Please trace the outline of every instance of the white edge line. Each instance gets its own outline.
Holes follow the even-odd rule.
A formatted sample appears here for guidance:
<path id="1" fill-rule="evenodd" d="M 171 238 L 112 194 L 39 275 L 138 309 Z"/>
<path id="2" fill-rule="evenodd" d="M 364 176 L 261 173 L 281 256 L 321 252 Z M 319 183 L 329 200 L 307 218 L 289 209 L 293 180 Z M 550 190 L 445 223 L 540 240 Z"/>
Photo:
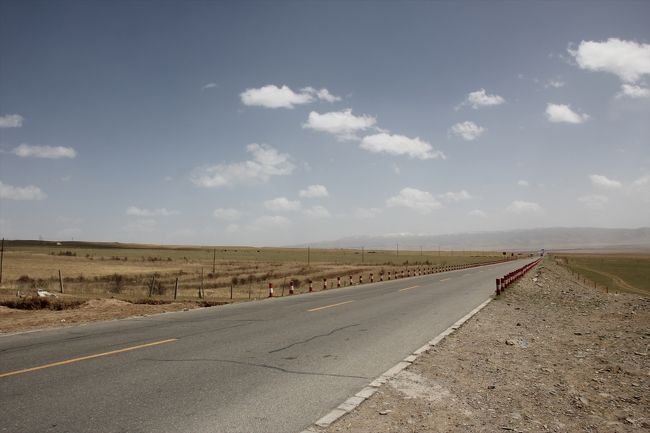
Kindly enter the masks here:
<path id="1" fill-rule="evenodd" d="M 434 338 L 378 377 L 360 391 L 314 423 L 314 426 L 304 430 L 300 433 L 314 433 L 320 431 L 316 428 L 326 428 L 343 416 L 357 408 L 362 403 L 376 393 L 382 385 L 408 367 L 424 353 L 428 352 L 432 348 L 438 344 L 446 337 L 454 332 L 491 302 L 494 298 L 490 297 L 481 304 Z"/>

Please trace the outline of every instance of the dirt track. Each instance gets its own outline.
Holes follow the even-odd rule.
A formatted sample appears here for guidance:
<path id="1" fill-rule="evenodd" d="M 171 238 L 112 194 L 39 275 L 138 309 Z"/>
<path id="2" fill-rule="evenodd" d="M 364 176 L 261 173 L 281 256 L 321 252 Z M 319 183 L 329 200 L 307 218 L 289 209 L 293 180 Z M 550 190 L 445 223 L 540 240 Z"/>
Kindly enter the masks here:
<path id="1" fill-rule="evenodd" d="M 650 298 L 627 294 L 602 293 L 573 282 L 565 269 L 547 262 L 531 272 L 498 300 L 494 301 L 460 329 L 418 360 L 358 408 L 331 426 L 326 432 L 508 432 L 648 432 L 650 426 Z M 531 280 L 539 270 L 538 281 Z"/>

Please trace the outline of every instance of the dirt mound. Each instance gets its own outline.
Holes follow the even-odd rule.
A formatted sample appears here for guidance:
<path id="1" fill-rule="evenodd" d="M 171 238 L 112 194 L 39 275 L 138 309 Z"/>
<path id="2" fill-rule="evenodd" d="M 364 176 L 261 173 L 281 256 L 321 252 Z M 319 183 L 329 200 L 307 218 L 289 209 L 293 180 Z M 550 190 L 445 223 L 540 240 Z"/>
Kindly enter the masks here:
<path id="1" fill-rule="evenodd" d="M 134 305 L 128 302 L 116 299 L 92 299 L 85 302 L 81 308 L 88 310 L 95 310 L 103 309 L 119 307 L 128 307 Z"/>

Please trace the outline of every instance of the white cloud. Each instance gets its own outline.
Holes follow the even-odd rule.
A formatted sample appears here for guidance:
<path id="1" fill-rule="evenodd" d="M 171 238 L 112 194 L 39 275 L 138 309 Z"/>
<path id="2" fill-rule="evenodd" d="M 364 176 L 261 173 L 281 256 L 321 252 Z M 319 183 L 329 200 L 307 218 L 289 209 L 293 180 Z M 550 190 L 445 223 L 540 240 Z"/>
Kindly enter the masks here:
<path id="1" fill-rule="evenodd" d="M 646 175 L 639 178 L 632 182 L 632 185 L 637 187 L 641 186 L 645 186 L 650 185 L 650 175 Z"/>
<path id="2" fill-rule="evenodd" d="M 218 208 L 213 211 L 213 216 L 217 219 L 229 221 L 233 221 L 241 219 L 241 212 L 235 209 L 229 208 Z"/>
<path id="3" fill-rule="evenodd" d="M 599 210 L 603 209 L 608 202 L 609 201 L 608 197 L 601 195 L 594 194 L 590 195 L 583 196 L 578 198 L 578 201 L 582 203 L 587 207 L 594 210 Z"/>
<path id="4" fill-rule="evenodd" d="M 609 189 L 618 189 L 622 187 L 622 183 L 616 180 L 605 177 L 607 176 L 594 174 L 589 176 L 589 178 L 593 185 L 597 187 L 601 187 Z"/>
<path id="5" fill-rule="evenodd" d="M 529 182 L 525 180 L 518 180 L 517 185 L 523 187 L 527 187 L 529 186 Z"/>
<path id="6" fill-rule="evenodd" d="M 23 187 L 18 187 L 6 184 L 0 181 L 0 199 L 15 200 L 27 201 L 30 200 L 44 200 L 47 196 L 41 189 L 36 186 L 31 185 Z"/>
<path id="7" fill-rule="evenodd" d="M 486 107 L 500 105 L 506 102 L 504 98 L 496 94 L 492 95 L 488 94 L 485 89 L 481 88 L 480 90 L 475 91 L 468 94 L 465 101 L 460 105 L 470 105 L 473 109 L 478 109 L 482 107 Z"/>
<path id="8" fill-rule="evenodd" d="M 8 114 L 0 117 L 0 128 L 7 128 L 22 127 L 24 119 L 21 115 L 17 114 Z"/>
<path id="9" fill-rule="evenodd" d="M 135 206 L 131 206 L 126 209 L 126 214 L 132 216 L 147 217 L 170 216 L 179 214 L 179 212 L 175 210 L 169 210 L 165 208 L 149 209 L 140 208 Z"/>
<path id="10" fill-rule="evenodd" d="M 401 190 L 399 194 L 388 199 L 385 204 L 389 207 L 404 207 L 415 210 L 424 214 L 431 212 L 433 210 L 441 207 L 441 203 L 428 192 L 408 187 Z"/>
<path id="11" fill-rule="evenodd" d="M 511 203 L 506 209 L 508 212 L 517 214 L 534 213 L 541 211 L 542 209 L 540 205 L 536 203 L 532 202 L 522 201 L 516 200 Z"/>
<path id="12" fill-rule="evenodd" d="M 211 82 L 206 84 L 200 89 L 205 90 L 206 90 L 218 87 L 217 83 Z"/>
<path id="13" fill-rule="evenodd" d="M 76 158 L 76 152 L 72 147 L 54 146 L 38 146 L 26 144 L 21 144 L 11 151 L 16 155 L 22 157 L 31 157 L 52 159 L 67 158 Z"/>
<path id="14" fill-rule="evenodd" d="M 457 123 L 452 126 L 449 131 L 450 133 L 460 137 L 467 141 L 472 141 L 481 136 L 486 130 L 486 129 L 482 127 L 471 121 L 464 121 L 466 122 Z"/>
<path id="15" fill-rule="evenodd" d="M 473 198 L 466 190 L 462 190 L 458 192 L 449 192 L 442 194 L 438 195 L 439 199 L 449 202 L 457 202 L 471 199 Z"/>
<path id="16" fill-rule="evenodd" d="M 331 216 L 330 212 L 324 207 L 319 205 L 315 206 L 313 206 L 310 208 L 304 210 L 303 213 L 308 216 L 312 218 L 320 218 L 318 219 L 330 218 Z"/>
<path id="17" fill-rule="evenodd" d="M 382 213 L 382 209 L 378 208 L 366 208 L 356 207 L 353 212 L 353 216 L 358 219 L 371 219 L 376 217 Z"/>
<path id="18" fill-rule="evenodd" d="M 291 175 L 295 167 L 288 154 L 280 153 L 274 148 L 265 144 L 258 144 L 254 143 L 247 145 L 246 150 L 253 155 L 252 160 L 228 164 L 221 164 L 195 169 L 191 177 L 191 181 L 196 185 L 202 187 L 219 187 L 232 185 L 240 183 L 245 183 L 266 182 L 273 176 Z"/>
<path id="19" fill-rule="evenodd" d="M 316 184 L 314 185 L 310 185 L 305 189 L 299 191 L 299 196 L 303 198 L 310 198 L 327 197 L 329 194 L 327 189 L 324 185 Z"/>
<path id="20" fill-rule="evenodd" d="M 260 88 L 250 88 L 240 94 L 240 97 L 243 104 L 249 106 L 260 106 L 268 108 L 286 108 L 290 109 L 297 105 L 307 104 L 313 102 L 317 99 L 333 102 L 339 101 L 341 98 L 332 94 L 325 88 L 318 90 L 311 87 L 306 87 L 295 93 L 292 89 L 285 85 L 279 87 L 275 85 L 267 85 Z"/>
<path id="21" fill-rule="evenodd" d="M 376 118 L 366 115 L 354 116 L 351 109 L 345 109 L 345 110 L 321 114 L 314 111 L 310 112 L 307 122 L 302 125 L 303 128 L 330 133 L 342 140 L 354 139 L 357 138 L 355 133 L 370 128 L 376 124 Z"/>
<path id="22" fill-rule="evenodd" d="M 301 203 L 298 201 L 292 201 L 284 197 L 279 197 L 274 199 L 265 201 L 264 205 L 268 210 L 275 211 L 298 211 L 301 207 Z"/>
<path id="23" fill-rule="evenodd" d="M 253 223 L 249 228 L 255 230 L 274 228 L 280 228 L 288 226 L 292 223 L 287 217 L 276 215 L 274 216 L 262 216 L 256 219 Z"/>
<path id="24" fill-rule="evenodd" d="M 605 42 L 587 41 L 581 41 L 577 49 L 568 48 L 568 52 L 574 57 L 579 67 L 586 70 L 607 72 L 617 75 L 622 81 L 630 83 L 636 82 L 643 76 L 650 73 L 650 44 L 640 43 L 633 41 L 627 41 L 616 38 L 610 38 Z"/>
<path id="25" fill-rule="evenodd" d="M 575 112 L 571 109 L 569 105 L 561 104 L 557 104 L 547 103 L 546 114 L 547 118 L 550 122 L 559 123 L 566 123 L 579 124 L 584 122 L 589 119 L 589 115 L 585 114 L 580 114 Z"/>
<path id="26" fill-rule="evenodd" d="M 393 135 L 386 133 L 380 133 L 373 135 L 367 136 L 363 138 L 360 147 L 374 153 L 387 153 L 391 155 L 406 155 L 412 158 L 416 158 L 424 160 L 429 159 L 446 159 L 445 155 L 440 151 L 435 151 L 429 143 L 420 139 L 419 137 L 411 138 L 400 135 Z"/>
<path id="27" fill-rule="evenodd" d="M 152 232 L 156 229 L 157 225 L 156 220 L 152 219 L 139 219 L 134 221 L 130 221 L 125 227 L 124 225 L 124 230 L 128 232 Z"/>
<path id="28" fill-rule="evenodd" d="M 564 82 L 560 80 L 550 80 L 546 82 L 545 87 L 547 88 L 551 87 L 556 88 L 561 88 L 565 86 L 565 82 Z"/>
<path id="29" fill-rule="evenodd" d="M 618 98 L 626 97 L 638 99 L 641 98 L 646 98 L 650 97 L 650 89 L 642 86 L 630 84 L 623 83 L 621 87 L 621 91 L 617 95 Z"/>
<path id="30" fill-rule="evenodd" d="M 476 209 L 469 212 L 468 215 L 471 216 L 482 218 L 486 218 L 487 217 L 487 213 L 482 210 Z"/>

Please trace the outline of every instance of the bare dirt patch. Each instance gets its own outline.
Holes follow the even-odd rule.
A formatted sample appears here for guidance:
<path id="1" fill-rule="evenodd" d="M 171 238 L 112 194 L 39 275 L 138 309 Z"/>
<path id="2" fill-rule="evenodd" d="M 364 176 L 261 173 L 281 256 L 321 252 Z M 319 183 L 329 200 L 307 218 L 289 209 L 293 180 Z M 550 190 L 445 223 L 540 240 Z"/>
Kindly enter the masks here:
<path id="1" fill-rule="evenodd" d="M 46 309 L 36 310 L 22 310 L 0 306 L 0 334 L 17 332 L 37 329 L 67 326 L 87 322 L 116 319 L 138 316 L 143 316 L 167 312 L 196 308 L 198 304 L 191 302 L 180 302 L 155 305 L 143 304 L 136 304 L 115 299 L 90 299 L 76 308 L 66 309 L 59 311 Z"/>
<path id="2" fill-rule="evenodd" d="M 602 293 L 571 280 L 569 271 L 548 261 L 530 273 L 456 332 L 422 356 L 410 367 L 397 376 L 357 409 L 330 426 L 327 432 L 508 432 L 650 432 L 650 298 L 629 294 Z M 531 279 L 539 272 L 537 282 Z"/>

